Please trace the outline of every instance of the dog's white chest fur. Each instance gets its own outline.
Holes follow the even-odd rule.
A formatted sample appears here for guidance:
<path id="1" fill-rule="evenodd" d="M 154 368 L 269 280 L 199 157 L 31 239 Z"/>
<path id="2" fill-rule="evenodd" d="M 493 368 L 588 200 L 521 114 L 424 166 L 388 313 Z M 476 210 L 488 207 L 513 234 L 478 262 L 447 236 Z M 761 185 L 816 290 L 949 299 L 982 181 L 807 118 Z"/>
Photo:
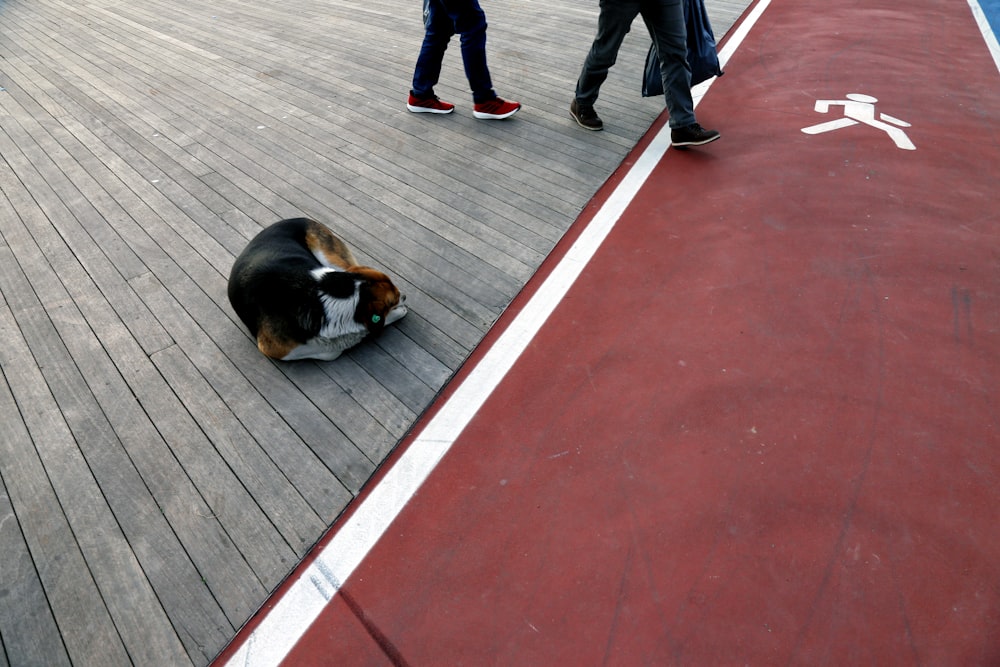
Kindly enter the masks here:
<path id="1" fill-rule="evenodd" d="M 289 361 L 310 358 L 328 360 L 336 359 L 346 350 L 358 344 L 367 334 L 367 328 L 353 318 L 359 302 L 359 294 L 356 288 L 354 295 L 349 298 L 334 298 L 321 292 L 320 297 L 324 311 L 324 323 L 317 336 L 294 349 L 281 360 Z M 339 269 L 323 267 L 310 272 L 318 283 L 324 275 Z"/>

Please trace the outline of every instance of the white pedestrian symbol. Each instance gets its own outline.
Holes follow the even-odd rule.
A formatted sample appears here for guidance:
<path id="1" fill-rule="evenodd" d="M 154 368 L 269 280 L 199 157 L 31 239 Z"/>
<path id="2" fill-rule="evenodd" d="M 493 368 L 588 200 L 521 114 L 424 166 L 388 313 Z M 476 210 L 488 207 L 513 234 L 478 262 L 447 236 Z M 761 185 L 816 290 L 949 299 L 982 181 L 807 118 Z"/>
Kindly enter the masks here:
<path id="1" fill-rule="evenodd" d="M 821 113 L 828 113 L 831 106 L 843 106 L 845 117 L 804 128 L 800 131 L 811 135 L 823 133 L 862 123 L 884 131 L 892 138 L 898 148 L 906 150 L 916 150 L 915 146 L 901 127 L 911 127 L 911 124 L 883 113 L 879 114 L 880 121 L 875 118 L 875 105 L 877 98 L 867 95 L 855 93 L 846 94 L 846 100 L 816 100 L 815 111 Z"/>

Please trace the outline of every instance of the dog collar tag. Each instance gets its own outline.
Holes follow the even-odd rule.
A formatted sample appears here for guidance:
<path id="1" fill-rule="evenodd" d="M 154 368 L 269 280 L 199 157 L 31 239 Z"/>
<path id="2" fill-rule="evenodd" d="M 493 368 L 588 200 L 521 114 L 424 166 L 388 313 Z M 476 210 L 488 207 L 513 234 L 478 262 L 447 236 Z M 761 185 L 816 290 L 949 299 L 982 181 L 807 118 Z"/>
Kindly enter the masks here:
<path id="1" fill-rule="evenodd" d="M 381 320 L 381 316 L 380 316 L 376 314 L 372 316 L 371 320 L 373 324 L 378 324 Z"/>

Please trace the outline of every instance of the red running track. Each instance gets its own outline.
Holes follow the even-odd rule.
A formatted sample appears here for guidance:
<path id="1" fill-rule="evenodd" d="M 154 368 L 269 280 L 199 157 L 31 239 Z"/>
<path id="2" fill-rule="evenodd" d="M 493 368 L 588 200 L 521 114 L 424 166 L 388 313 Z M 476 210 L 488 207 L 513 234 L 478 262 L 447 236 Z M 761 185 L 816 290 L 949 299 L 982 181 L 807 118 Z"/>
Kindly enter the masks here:
<path id="1" fill-rule="evenodd" d="M 343 582 L 336 576 L 315 621 L 285 657 L 285 665 L 772 665 L 1000 665 L 1000 196 L 1000 74 L 966 2 L 773 0 L 697 109 L 702 124 L 722 130 L 723 140 L 702 149 L 666 152 L 593 257 L 427 478 Z M 644 142 L 602 192 L 442 397 L 389 461 L 389 476 L 435 417 L 476 378 L 476 368 L 551 275 L 646 146 Z M 255 633 L 296 585 L 294 578 L 218 660 L 252 664 L 272 635 Z M 329 550 L 350 516 L 320 545 Z"/>

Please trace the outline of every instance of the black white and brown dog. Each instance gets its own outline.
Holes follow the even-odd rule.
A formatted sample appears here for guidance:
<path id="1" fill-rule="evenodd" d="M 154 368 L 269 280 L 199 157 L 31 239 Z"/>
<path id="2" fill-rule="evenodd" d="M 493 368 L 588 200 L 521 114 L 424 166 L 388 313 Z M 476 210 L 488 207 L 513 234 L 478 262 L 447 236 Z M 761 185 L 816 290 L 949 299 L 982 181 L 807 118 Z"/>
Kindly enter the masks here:
<path id="1" fill-rule="evenodd" d="M 323 224 L 305 217 L 275 222 L 254 237 L 236 260 L 230 273 L 228 295 L 232 307 L 256 339 L 259 350 L 268 357 L 284 360 L 312 359 L 331 360 L 369 335 L 376 335 L 406 314 L 405 299 L 387 275 L 372 268 L 360 266 L 345 243 Z"/>

